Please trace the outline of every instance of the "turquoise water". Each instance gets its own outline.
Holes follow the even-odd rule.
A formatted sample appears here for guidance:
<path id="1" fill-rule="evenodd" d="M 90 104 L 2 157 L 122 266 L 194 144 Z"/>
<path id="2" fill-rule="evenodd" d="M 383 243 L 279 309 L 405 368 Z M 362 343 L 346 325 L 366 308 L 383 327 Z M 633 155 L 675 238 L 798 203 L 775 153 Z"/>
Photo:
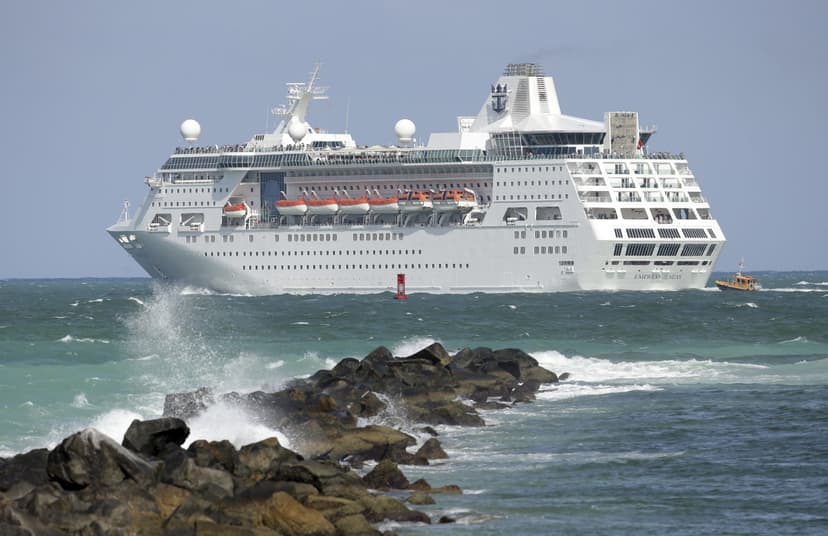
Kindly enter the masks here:
<path id="1" fill-rule="evenodd" d="M 535 403 L 484 415 L 490 426 L 480 429 L 441 429 L 441 440 L 452 458 L 437 466 L 405 469 L 410 480 L 423 476 L 434 485 L 458 483 L 466 494 L 442 497 L 427 512 L 455 517 L 460 523 L 441 527 L 395 526 L 400 534 L 438 533 L 725 534 L 828 534 L 828 304 L 828 273 L 757 273 L 766 289 L 757 293 L 724 293 L 714 289 L 675 292 L 433 296 L 415 295 L 401 303 L 389 295 L 255 297 L 214 295 L 195 289 L 171 289 L 143 279 L 0 281 L 0 457 L 55 443 L 74 431 L 92 425 L 120 440 L 131 419 L 160 416 L 165 394 L 209 385 L 220 392 L 277 388 L 288 379 L 329 367 L 344 356 L 361 357 L 382 344 L 401 356 L 437 340 L 453 351 L 466 346 L 521 347 L 553 371 L 572 373 L 569 381 L 543 389 Z M 227 438 L 240 445 L 279 433 L 234 409 L 217 406 L 192 423 L 191 440 Z"/>

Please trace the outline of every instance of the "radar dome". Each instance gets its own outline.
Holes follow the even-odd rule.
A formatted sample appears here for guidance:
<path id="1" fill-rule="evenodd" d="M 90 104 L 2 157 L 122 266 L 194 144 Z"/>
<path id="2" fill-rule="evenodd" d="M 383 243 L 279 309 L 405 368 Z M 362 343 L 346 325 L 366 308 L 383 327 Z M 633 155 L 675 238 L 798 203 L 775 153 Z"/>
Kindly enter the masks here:
<path id="1" fill-rule="evenodd" d="M 395 125 L 394 130 L 401 143 L 410 143 L 413 139 L 416 129 L 414 122 L 408 119 L 400 119 Z"/>
<path id="2" fill-rule="evenodd" d="M 307 129 L 304 123 L 297 120 L 292 120 L 288 126 L 288 133 L 294 142 L 297 143 L 306 135 Z"/>
<path id="3" fill-rule="evenodd" d="M 180 132 L 184 140 L 188 142 L 192 142 L 197 141 L 200 135 L 201 131 L 200 124 L 196 120 L 192 119 L 187 119 L 181 123 L 180 128 Z"/>

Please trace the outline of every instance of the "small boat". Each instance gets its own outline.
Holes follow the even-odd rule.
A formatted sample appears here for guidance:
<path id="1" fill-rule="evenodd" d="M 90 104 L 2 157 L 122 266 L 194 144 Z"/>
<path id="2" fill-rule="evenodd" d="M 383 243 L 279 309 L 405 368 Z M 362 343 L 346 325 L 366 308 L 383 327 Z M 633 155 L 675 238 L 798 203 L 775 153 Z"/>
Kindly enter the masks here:
<path id="1" fill-rule="evenodd" d="M 371 212 L 377 214 L 397 214 L 400 210 L 398 196 L 393 196 L 391 197 L 375 197 L 368 200 Z"/>
<path id="2" fill-rule="evenodd" d="M 407 213 L 416 212 L 431 211 L 433 208 L 433 203 L 429 193 L 420 191 L 408 191 L 398 201 L 399 206 L 401 211 Z"/>
<path id="3" fill-rule="evenodd" d="M 743 265 L 743 261 L 740 261 L 739 265 L 739 269 L 736 274 L 732 278 L 724 280 L 716 280 L 715 283 L 718 288 L 722 290 L 753 291 L 758 291 L 761 287 L 757 279 L 752 276 L 742 274 Z"/>
<path id="4" fill-rule="evenodd" d="M 320 214 L 329 215 L 336 214 L 339 210 L 339 205 L 338 201 L 334 196 L 326 199 L 310 199 L 306 200 L 308 209 L 308 213 L 320 215 Z"/>
<path id="5" fill-rule="evenodd" d="M 244 202 L 233 204 L 227 203 L 223 208 L 223 212 L 224 216 L 231 218 L 237 218 L 244 217 L 247 212 L 247 208 Z"/>
<path id="6" fill-rule="evenodd" d="M 339 198 L 338 203 L 340 212 L 343 214 L 367 214 L 370 209 L 369 199 L 364 196 L 355 199 L 347 198 Z"/>
<path id="7" fill-rule="evenodd" d="M 304 215 L 308 210 L 308 206 L 304 198 L 300 198 L 294 200 L 284 199 L 276 201 L 276 208 L 280 215 L 290 216 L 288 215 L 299 216 Z"/>
<path id="8" fill-rule="evenodd" d="M 442 190 L 435 198 L 433 202 L 435 210 L 441 212 L 448 212 L 462 210 L 470 210 L 476 206 L 476 200 L 473 192 L 462 190 Z"/>

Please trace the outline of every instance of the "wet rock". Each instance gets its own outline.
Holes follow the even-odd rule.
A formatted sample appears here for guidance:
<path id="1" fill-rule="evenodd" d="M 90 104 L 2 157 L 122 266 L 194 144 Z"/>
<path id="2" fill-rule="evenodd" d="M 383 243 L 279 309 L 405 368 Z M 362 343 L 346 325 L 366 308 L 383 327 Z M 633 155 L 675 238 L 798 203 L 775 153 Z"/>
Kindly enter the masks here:
<path id="1" fill-rule="evenodd" d="M 380 531 L 374 528 L 362 514 L 353 514 L 355 515 L 346 516 L 336 521 L 335 526 L 338 532 L 342 536 L 364 536 L 383 535 Z"/>
<path id="2" fill-rule="evenodd" d="M 48 449 L 35 449 L 26 453 L 20 454 L 9 459 L 5 459 L 0 462 L 0 492 L 5 492 L 10 490 L 13 486 L 18 485 L 22 482 L 26 482 L 33 487 L 45 484 L 48 480 L 48 476 L 46 470 L 48 454 Z"/>
<path id="3" fill-rule="evenodd" d="M 428 493 L 415 492 L 405 501 L 411 504 L 420 506 L 421 505 L 430 505 L 435 504 L 435 500 Z"/>
<path id="4" fill-rule="evenodd" d="M 123 447 L 112 439 L 93 428 L 88 428 L 68 437 L 49 454 L 47 460 L 47 472 L 50 478 L 58 482 L 64 489 L 71 490 L 82 489 L 90 485 L 113 486 L 127 478 L 140 482 L 151 482 L 155 477 L 157 467 Z"/>
<path id="5" fill-rule="evenodd" d="M 408 480 L 395 463 L 389 459 L 385 459 L 378 464 L 375 468 L 363 477 L 363 481 L 371 488 L 382 490 L 399 489 L 407 489 L 410 484 Z"/>
<path id="6" fill-rule="evenodd" d="M 435 459 L 445 459 L 449 457 L 443 449 L 439 441 L 435 438 L 429 438 L 418 450 L 415 456 L 420 456 L 430 460 Z"/>
<path id="7" fill-rule="evenodd" d="M 181 446 L 190 434 L 190 429 L 183 420 L 173 417 L 165 417 L 157 419 L 142 421 L 136 419 L 132 421 L 123 438 L 122 445 L 132 451 L 148 457 L 156 457 L 163 453 Z"/>
<path id="8" fill-rule="evenodd" d="M 235 474 L 241 462 L 239 455 L 232 443 L 226 440 L 216 441 L 197 440 L 191 443 L 187 450 L 188 453 L 199 466 L 217 469 L 221 469 Z"/>

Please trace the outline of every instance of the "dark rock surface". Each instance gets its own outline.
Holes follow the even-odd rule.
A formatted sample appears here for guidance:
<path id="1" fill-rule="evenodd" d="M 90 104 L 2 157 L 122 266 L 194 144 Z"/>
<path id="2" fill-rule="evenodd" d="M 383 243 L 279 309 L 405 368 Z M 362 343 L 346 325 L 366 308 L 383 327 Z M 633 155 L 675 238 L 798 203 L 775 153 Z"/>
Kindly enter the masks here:
<path id="1" fill-rule="evenodd" d="M 447 457 L 432 425 L 484 425 L 475 407 L 491 409 L 531 401 L 541 384 L 559 381 L 555 374 L 540 367 L 535 359 L 520 350 L 465 349 L 452 356 L 436 343 L 408 357 L 395 357 L 382 346 L 361 360 L 345 358 L 333 368 L 293 382 L 279 392 L 215 395 L 207 388 L 167 396 L 163 418 L 132 423 L 121 444 L 91 428 L 66 437 L 54 450 L 39 449 L 0 461 L 0 535 L 112 534 L 348 535 L 381 533 L 370 524 L 384 521 L 432 523 L 427 514 L 408 508 L 401 499 L 371 490 L 404 490 L 410 504 L 433 504 L 433 494 L 462 493 L 454 484 L 435 488 L 423 479 L 410 483 L 397 464 L 424 464 Z M 293 452 L 272 438 L 236 449 L 229 441 L 195 441 L 186 450 L 181 447 L 190 433 L 184 420 L 197 415 L 218 400 L 254 411 L 264 424 L 290 435 L 299 452 Z M 418 443 L 413 436 L 379 422 L 400 422 L 431 436 L 414 454 L 408 451 Z M 363 477 L 353 471 L 369 460 L 380 462 Z M 375 424 L 358 427 L 358 419 L 371 419 Z"/>

